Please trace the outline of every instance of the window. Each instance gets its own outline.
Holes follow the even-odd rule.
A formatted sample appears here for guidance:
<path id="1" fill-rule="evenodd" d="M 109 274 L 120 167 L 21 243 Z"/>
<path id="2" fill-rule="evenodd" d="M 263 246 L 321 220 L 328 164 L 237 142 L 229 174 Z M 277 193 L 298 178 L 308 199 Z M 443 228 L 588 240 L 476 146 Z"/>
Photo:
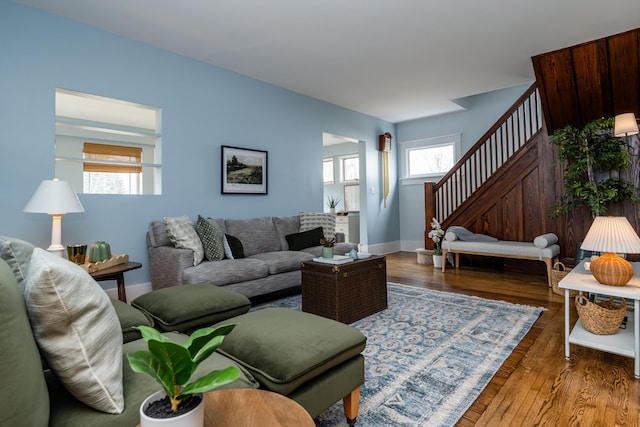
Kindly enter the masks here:
<path id="1" fill-rule="evenodd" d="M 443 176 L 453 167 L 459 156 L 460 148 L 460 134 L 452 135 L 413 141 L 401 143 L 401 167 L 402 179 L 406 180 L 417 179 L 421 182 L 426 178 L 438 178 Z"/>
<path id="2" fill-rule="evenodd" d="M 55 102 L 56 133 L 55 146 L 55 177 L 69 182 L 76 192 L 91 194 L 161 194 L 161 152 L 161 110 L 156 107 L 64 89 L 57 88 Z"/>
<path id="3" fill-rule="evenodd" d="M 359 169 L 360 167 L 358 154 L 353 156 L 345 156 L 340 158 L 341 170 L 341 180 L 344 182 L 355 181 L 359 181 Z"/>
<path id="4" fill-rule="evenodd" d="M 324 184 L 330 184 L 334 183 L 334 165 L 333 158 L 325 158 L 323 161 L 323 180 Z"/>
<path id="5" fill-rule="evenodd" d="M 100 144 L 85 142 L 83 146 L 83 156 L 85 160 L 83 164 L 83 192 L 93 194 L 141 194 L 142 174 L 142 148 L 105 144 Z"/>

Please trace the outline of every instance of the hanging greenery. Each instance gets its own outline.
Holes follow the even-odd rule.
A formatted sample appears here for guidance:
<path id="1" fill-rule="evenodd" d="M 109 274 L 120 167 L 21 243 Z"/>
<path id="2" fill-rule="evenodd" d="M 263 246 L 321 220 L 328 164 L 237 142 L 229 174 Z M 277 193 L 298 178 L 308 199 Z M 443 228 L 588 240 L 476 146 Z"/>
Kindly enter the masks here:
<path id="1" fill-rule="evenodd" d="M 593 121 L 580 128 L 569 125 L 562 129 L 558 129 L 551 137 L 550 142 L 558 147 L 558 157 L 565 167 L 564 184 L 566 195 L 555 202 L 551 208 L 550 215 L 554 217 L 564 214 L 575 208 L 586 206 L 594 217 L 605 213 L 610 203 L 623 201 L 628 199 L 637 202 L 637 190 L 629 180 L 625 179 L 630 160 L 625 140 L 613 136 L 614 118 L 602 118 Z"/>

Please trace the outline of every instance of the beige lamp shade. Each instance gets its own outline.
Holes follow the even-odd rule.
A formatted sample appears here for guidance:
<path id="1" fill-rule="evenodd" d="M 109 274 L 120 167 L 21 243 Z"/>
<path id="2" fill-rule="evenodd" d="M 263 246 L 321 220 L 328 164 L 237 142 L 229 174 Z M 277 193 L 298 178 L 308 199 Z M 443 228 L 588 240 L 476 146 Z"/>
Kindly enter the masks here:
<path id="1" fill-rule="evenodd" d="M 614 137 L 623 137 L 638 134 L 639 130 L 634 113 L 624 113 L 615 116 Z"/>
<path id="2" fill-rule="evenodd" d="M 43 180 L 40 184 L 23 210 L 24 212 L 33 213 L 64 214 L 71 213 L 84 212 L 84 209 L 76 193 L 68 182 L 56 179 L 52 180 Z"/>
<path id="3" fill-rule="evenodd" d="M 52 218 L 51 244 L 47 250 L 62 256 L 65 249 L 61 242 L 61 216 L 67 213 L 71 213 L 84 212 L 84 209 L 74 190 L 68 182 L 56 179 L 52 180 L 43 180 L 22 211 L 32 213 L 48 213 Z"/>
<path id="4" fill-rule="evenodd" d="M 590 269 L 595 279 L 603 284 L 613 286 L 624 286 L 633 276 L 634 270 L 630 263 L 617 255 L 616 253 L 630 254 L 640 253 L 640 238 L 629 222 L 626 217 L 596 217 L 582 244 L 581 249 L 605 253 L 591 262 Z"/>

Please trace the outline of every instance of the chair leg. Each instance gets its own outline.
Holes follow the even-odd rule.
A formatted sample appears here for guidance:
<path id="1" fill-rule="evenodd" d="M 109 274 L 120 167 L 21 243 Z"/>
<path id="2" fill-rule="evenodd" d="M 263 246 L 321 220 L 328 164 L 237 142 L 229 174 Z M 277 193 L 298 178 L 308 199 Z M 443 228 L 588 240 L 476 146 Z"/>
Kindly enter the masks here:
<path id="1" fill-rule="evenodd" d="M 356 419 L 358 414 L 359 404 L 360 390 L 359 386 L 348 395 L 343 398 L 344 412 L 348 423 L 350 427 L 355 426 Z"/>

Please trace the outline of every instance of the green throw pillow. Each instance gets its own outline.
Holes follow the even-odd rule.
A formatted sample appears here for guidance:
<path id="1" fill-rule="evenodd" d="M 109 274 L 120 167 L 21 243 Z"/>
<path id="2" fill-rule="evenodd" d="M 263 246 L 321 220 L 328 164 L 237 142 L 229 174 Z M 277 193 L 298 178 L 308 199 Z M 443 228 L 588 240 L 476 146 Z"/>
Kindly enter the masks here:
<path id="1" fill-rule="evenodd" d="M 212 261 L 221 260 L 225 257 L 223 241 L 223 235 L 222 231 L 214 219 L 210 218 L 206 219 L 198 214 L 198 218 L 196 222 L 196 231 L 202 242 L 206 259 Z"/>

